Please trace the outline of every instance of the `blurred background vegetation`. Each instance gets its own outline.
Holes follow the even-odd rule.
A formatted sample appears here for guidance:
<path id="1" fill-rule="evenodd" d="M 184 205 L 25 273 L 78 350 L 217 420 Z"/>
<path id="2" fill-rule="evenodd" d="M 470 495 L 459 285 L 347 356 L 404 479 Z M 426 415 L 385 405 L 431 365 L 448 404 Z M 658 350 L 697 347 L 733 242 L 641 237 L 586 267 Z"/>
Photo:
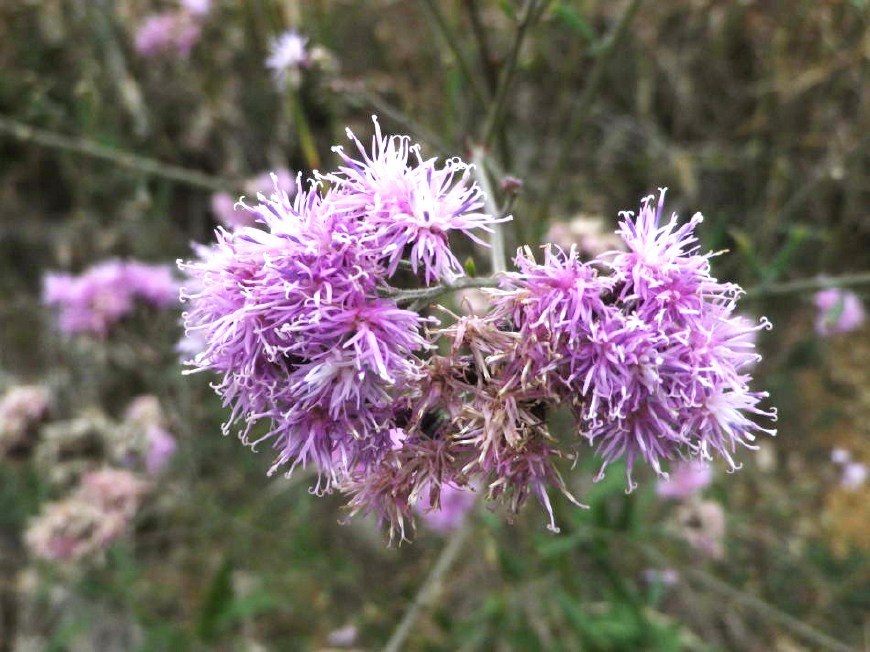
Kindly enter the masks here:
<path id="1" fill-rule="evenodd" d="M 0 650 L 377 649 L 388 639 L 451 539 L 420 529 L 414 544 L 389 549 L 375 524 L 361 518 L 341 526 L 340 497 L 310 497 L 310 473 L 266 479 L 270 455 L 255 455 L 219 432 L 224 413 L 205 376 L 182 377 L 173 347 L 180 336 L 176 312 L 132 320 L 103 341 L 62 338 L 39 299 L 46 270 L 78 271 L 109 256 L 167 263 L 188 256 L 191 242 L 208 242 L 216 223 L 209 201 L 215 190 L 241 194 L 246 180 L 267 169 L 333 168 L 332 144 L 346 144 L 345 126 L 367 135 L 375 112 L 386 132 L 409 133 L 429 156 L 473 158 L 483 143 L 493 181 L 509 176 L 522 180 L 507 245 L 538 244 L 552 226 L 581 214 L 601 217 L 611 231 L 618 210 L 635 208 L 640 197 L 667 185 L 670 206 L 684 217 L 701 210 L 704 248 L 731 252 L 714 260 L 715 274 L 754 289 L 743 305 L 749 314 L 770 316 L 776 329 L 762 336 L 756 386 L 769 389 L 780 412 L 779 437 L 742 456 L 744 469 L 730 476 L 720 466 L 705 496 L 723 506 L 728 522 L 719 559 L 693 552 L 680 537 L 676 506 L 657 497 L 651 473 L 627 496 L 618 472 L 592 486 L 593 461 L 569 475 L 588 512 L 557 502 L 561 535 L 551 535 L 539 510 L 529 508 L 515 524 L 488 512 L 472 514 L 452 563 L 417 620 L 403 650 L 774 650 L 859 649 L 868 644 L 870 519 L 866 486 L 844 487 L 829 452 L 840 447 L 864 463 L 870 453 L 869 329 L 825 339 L 813 331 L 812 292 L 786 284 L 823 275 L 855 277 L 870 268 L 868 200 L 868 5 L 866 0 L 527 0 L 267 0 L 246 2 L 214 1 L 189 56 L 142 56 L 133 43 L 146 16 L 178 7 L 168 0 L 16 0 L 0 4 L 0 389 L 27 381 L 51 387 L 53 419 L 69 419 L 92 407 L 116 418 L 132 398 L 147 391 L 160 397 L 180 450 L 136 520 L 134 533 L 108 550 L 101 563 L 71 572 L 27 559 L 20 534 L 52 491 L 38 465 L 0 463 Z M 272 38 L 294 27 L 320 52 L 295 89 L 278 89 L 264 64 Z"/>

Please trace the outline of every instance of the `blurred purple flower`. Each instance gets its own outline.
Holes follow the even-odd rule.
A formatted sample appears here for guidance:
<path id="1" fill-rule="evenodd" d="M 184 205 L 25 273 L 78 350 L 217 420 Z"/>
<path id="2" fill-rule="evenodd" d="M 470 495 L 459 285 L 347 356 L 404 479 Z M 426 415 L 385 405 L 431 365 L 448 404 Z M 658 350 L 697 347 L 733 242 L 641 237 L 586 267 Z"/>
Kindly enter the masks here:
<path id="1" fill-rule="evenodd" d="M 83 475 L 79 485 L 67 499 L 44 505 L 40 514 L 32 520 L 25 535 L 25 542 L 33 555 L 51 561 L 76 561 L 95 554 L 110 545 L 126 532 L 148 487 L 146 483 L 128 471 L 106 468 Z"/>
<path id="2" fill-rule="evenodd" d="M 644 580 L 650 584 L 659 584 L 663 586 L 672 586 L 678 583 L 679 579 L 679 573 L 675 569 L 669 568 L 663 569 L 645 569 L 642 574 Z"/>
<path id="3" fill-rule="evenodd" d="M 147 451 L 145 459 L 145 467 L 148 474 L 154 476 L 162 472 L 176 452 L 177 444 L 173 435 L 163 428 L 159 426 L 151 426 L 146 430 L 147 446 Z"/>
<path id="4" fill-rule="evenodd" d="M 415 505 L 415 509 L 420 515 L 424 523 L 432 530 L 444 534 L 456 530 L 464 521 L 467 515 L 474 505 L 476 500 L 476 493 L 471 489 L 464 487 L 460 487 L 452 483 L 446 483 L 441 486 L 440 493 L 440 506 L 434 509 L 429 500 L 429 488 L 423 490 L 421 500 Z"/>
<path id="5" fill-rule="evenodd" d="M 677 513 L 677 519 L 680 527 L 679 534 L 690 546 L 705 556 L 716 560 L 724 558 L 724 540 L 726 528 L 726 519 L 724 510 L 720 504 L 714 501 L 693 501 L 682 504 Z"/>
<path id="6" fill-rule="evenodd" d="M 168 266 L 143 264 L 133 261 L 108 260 L 94 265 L 79 276 L 65 274 L 47 273 L 44 280 L 43 302 L 59 309 L 58 327 L 66 334 L 90 333 L 105 336 L 112 326 L 134 310 L 137 300 L 157 308 L 166 308 L 178 302 L 178 284 L 174 279 Z"/>
<path id="7" fill-rule="evenodd" d="M 211 10 L 212 4 L 212 0 L 180 0 L 180 6 L 190 14 L 196 16 L 206 16 Z"/>
<path id="8" fill-rule="evenodd" d="M 21 385 L 10 388 L 0 400 L 0 458 L 6 455 L 24 454 L 32 449 L 36 442 L 38 426 L 44 420 L 49 408 L 49 393 L 46 387 L 35 385 Z"/>
<path id="9" fill-rule="evenodd" d="M 851 452 L 843 448 L 836 448 L 832 449 L 831 454 L 831 461 L 837 464 L 844 465 L 851 461 L 852 457 Z"/>
<path id="10" fill-rule="evenodd" d="M 672 499 L 686 499 L 696 494 L 712 482 L 712 467 L 704 462 L 693 461 L 677 463 L 676 469 L 672 471 L 667 479 L 659 479 L 657 486 L 657 492 L 659 496 Z"/>
<path id="11" fill-rule="evenodd" d="M 135 38 L 135 49 L 143 57 L 153 57 L 164 54 L 173 53 L 183 58 L 188 57 L 194 46 L 198 42 L 201 32 L 200 16 L 183 9 L 154 14 L 145 18 L 137 30 Z"/>
<path id="12" fill-rule="evenodd" d="M 845 488 L 853 491 L 862 487 L 866 480 L 868 471 L 866 465 L 860 462 L 848 462 L 843 466 L 841 484 Z"/>
<path id="13" fill-rule="evenodd" d="M 276 81 L 282 85 L 289 81 L 294 84 L 298 84 L 300 70 L 308 66 L 310 61 L 307 49 L 308 38 L 302 36 L 295 30 L 287 30 L 271 42 L 269 56 L 266 60 L 266 67 L 271 70 Z"/>
<path id="14" fill-rule="evenodd" d="M 852 292 L 834 288 L 830 288 L 818 292 L 814 297 L 814 302 L 818 310 L 815 325 L 816 331 L 823 336 L 829 336 L 849 332 L 857 329 L 863 324 L 865 317 L 863 305 L 859 297 Z"/>

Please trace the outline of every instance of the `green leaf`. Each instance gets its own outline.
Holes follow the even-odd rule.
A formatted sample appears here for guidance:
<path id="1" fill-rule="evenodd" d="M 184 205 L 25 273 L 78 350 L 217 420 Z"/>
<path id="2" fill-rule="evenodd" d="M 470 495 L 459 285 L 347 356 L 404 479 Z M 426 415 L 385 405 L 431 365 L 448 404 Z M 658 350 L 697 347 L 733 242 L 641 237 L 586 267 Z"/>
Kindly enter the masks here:
<path id="1" fill-rule="evenodd" d="M 578 8 L 569 5 L 563 2 L 558 2 L 553 8 L 553 14 L 555 18 L 580 35 L 592 45 L 596 40 L 596 34 L 592 28 L 582 15 Z"/>
<path id="2" fill-rule="evenodd" d="M 466 274 L 470 277 L 476 277 L 476 265 L 474 260 L 472 257 L 468 257 L 464 262 L 464 267 Z"/>
<path id="3" fill-rule="evenodd" d="M 232 567 L 227 559 L 221 565 L 214 577 L 203 599 L 200 609 L 197 631 L 199 637 L 206 642 L 214 642 L 217 638 L 220 631 L 219 626 L 231 608 L 233 600 L 232 577 Z"/>

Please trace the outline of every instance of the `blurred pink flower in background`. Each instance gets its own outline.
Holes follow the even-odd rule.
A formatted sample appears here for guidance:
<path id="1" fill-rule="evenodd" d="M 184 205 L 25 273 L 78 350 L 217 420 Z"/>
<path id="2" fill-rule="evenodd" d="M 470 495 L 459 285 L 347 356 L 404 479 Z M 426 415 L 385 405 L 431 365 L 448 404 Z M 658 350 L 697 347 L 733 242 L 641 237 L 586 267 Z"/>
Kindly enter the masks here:
<path id="1" fill-rule="evenodd" d="M 272 41 L 270 48 L 270 54 L 266 61 L 266 67 L 271 70 L 277 83 L 282 86 L 288 81 L 295 86 L 301 82 L 300 71 L 309 65 L 310 60 L 307 48 L 308 38 L 302 36 L 295 30 L 288 30 Z"/>
<path id="2" fill-rule="evenodd" d="M 135 50 L 144 57 L 153 57 L 172 52 L 183 58 L 188 56 L 199 39 L 201 32 L 201 25 L 191 14 L 181 11 L 175 11 L 151 15 L 145 18 L 137 31 L 135 39 Z"/>
<path id="3" fill-rule="evenodd" d="M 183 58 L 187 58 L 200 37 L 203 21 L 211 9 L 211 0 L 181 0 L 179 8 L 147 16 L 138 27 L 135 37 L 135 50 L 144 57 L 152 57 L 164 54 L 173 53 Z"/>
<path id="4" fill-rule="evenodd" d="M 106 468 L 83 475 L 79 485 L 70 496 L 62 500 L 46 504 L 38 516 L 33 519 L 25 535 L 25 543 L 33 556 L 54 561 L 76 561 L 105 549 L 124 534 L 128 528 L 149 485 L 130 472 L 116 469 Z"/>
<path id="5" fill-rule="evenodd" d="M 476 493 L 469 488 L 459 487 L 454 484 L 450 483 L 442 485 L 440 499 L 440 509 L 432 509 L 428 494 L 428 490 L 423 492 L 421 500 L 415 507 L 426 526 L 434 531 L 445 534 L 455 530 L 464 522 L 466 516 L 472 508 L 476 499 Z"/>
<path id="6" fill-rule="evenodd" d="M 724 558 L 724 550 L 723 543 L 726 527 L 726 520 L 724 510 L 718 502 L 712 501 L 692 501 L 681 505 L 677 513 L 677 520 L 679 524 L 679 535 L 693 548 L 705 556 L 718 560 Z"/>
<path id="7" fill-rule="evenodd" d="M 137 262 L 112 259 L 95 264 L 80 275 L 57 273 L 46 273 L 43 286 L 43 303 L 59 308 L 58 328 L 66 334 L 90 333 L 105 336 L 112 326 L 134 310 L 137 299 L 156 308 L 166 308 L 178 302 L 179 285 L 172 276 L 171 267 L 166 265 L 151 265 Z"/>
<path id="8" fill-rule="evenodd" d="M 580 214 L 567 222 L 563 221 L 554 222 L 544 237 L 544 243 L 549 242 L 557 245 L 567 252 L 572 246 L 576 246 L 582 258 L 592 258 L 613 250 L 624 250 L 625 246 L 622 240 L 612 229 L 607 226 L 605 219 L 599 216 Z"/>
<path id="9" fill-rule="evenodd" d="M 661 479 L 657 481 L 656 490 L 658 495 L 665 498 L 676 499 L 684 499 L 695 495 L 711 483 L 713 474 L 711 465 L 698 461 L 680 462 L 676 465 L 675 469 L 671 471 L 667 480 Z"/>
<path id="10" fill-rule="evenodd" d="M 848 490 L 857 490 L 863 486 L 867 477 L 867 469 L 866 465 L 860 462 L 849 462 L 843 466 L 841 481 L 841 485 Z"/>
<path id="11" fill-rule="evenodd" d="M 658 569 L 654 569 L 645 569 L 642 574 L 643 579 L 650 584 L 660 584 L 664 586 L 674 586 L 679 580 L 679 572 L 672 568 Z"/>
<path id="12" fill-rule="evenodd" d="M 177 448 L 177 444 L 173 435 L 163 428 L 159 426 L 151 426 L 146 432 L 148 448 L 145 459 L 145 465 L 147 472 L 151 475 L 157 475 L 165 468 L 175 453 Z"/>
<path id="13" fill-rule="evenodd" d="M 205 16 L 210 12 L 212 3 L 211 0 L 180 0 L 181 7 L 192 15 L 199 16 Z"/>
<path id="14" fill-rule="evenodd" d="M 144 454 L 144 466 L 149 475 L 156 475 L 163 471 L 175 453 L 177 448 L 176 438 L 166 429 L 164 413 L 156 396 L 150 395 L 143 395 L 136 398 L 129 404 L 125 413 L 125 421 L 139 429 L 144 433 L 143 451 L 139 454 Z"/>
<path id="15" fill-rule="evenodd" d="M 0 400 L 0 459 L 21 459 L 27 456 L 37 444 L 39 425 L 45 419 L 49 409 L 50 396 L 47 388 L 36 385 L 21 385 L 10 388 Z"/>
<path id="16" fill-rule="evenodd" d="M 816 331 L 823 336 L 829 336 L 848 332 L 858 329 L 864 321 L 865 316 L 863 306 L 859 297 L 852 292 L 830 287 L 815 294 L 814 302 L 818 310 L 815 322 Z"/>

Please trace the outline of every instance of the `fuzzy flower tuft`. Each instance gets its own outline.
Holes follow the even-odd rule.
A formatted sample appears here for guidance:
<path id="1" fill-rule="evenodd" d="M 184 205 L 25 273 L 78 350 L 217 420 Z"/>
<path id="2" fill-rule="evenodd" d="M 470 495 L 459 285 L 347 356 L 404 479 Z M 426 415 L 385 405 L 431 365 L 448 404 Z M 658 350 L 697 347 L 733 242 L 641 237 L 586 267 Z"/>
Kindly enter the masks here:
<path id="1" fill-rule="evenodd" d="M 404 257 L 409 258 L 412 271 L 420 273 L 426 285 L 439 280 L 448 280 L 463 273 L 462 267 L 450 247 L 449 237 L 452 232 L 461 232 L 478 244 L 487 246 L 474 232 L 479 231 L 492 232 L 492 225 L 500 221 L 483 212 L 483 198 L 481 190 L 470 178 L 470 167 L 458 158 L 450 159 L 438 168 L 436 159 L 423 160 L 418 145 L 412 144 L 408 136 L 383 136 L 377 119 L 373 118 L 375 129 L 370 152 L 349 129 L 348 136 L 356 145 L 360 159 L 345 153 L 342 147 L 333 148 L 343 161 L 340 170 L 322 177 L 344 191 L 339 203 L 344 210 L 365 216 L 366 238 L 372 247 L 381 251 L 389 274 L 393 274 Z"/>

